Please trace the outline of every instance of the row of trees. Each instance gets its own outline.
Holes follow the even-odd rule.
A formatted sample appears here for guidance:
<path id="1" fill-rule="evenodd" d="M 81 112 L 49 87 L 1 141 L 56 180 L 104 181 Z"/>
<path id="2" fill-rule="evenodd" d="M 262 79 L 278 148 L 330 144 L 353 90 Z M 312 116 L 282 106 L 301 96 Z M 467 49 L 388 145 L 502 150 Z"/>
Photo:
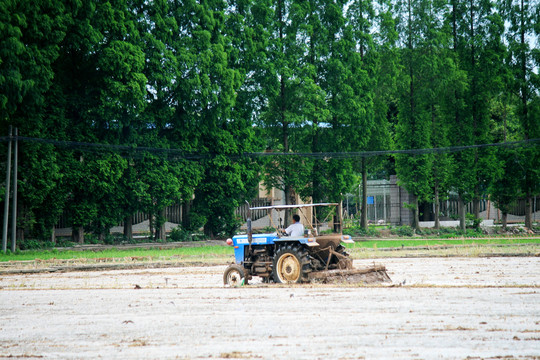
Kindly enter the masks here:
<path id="1" fill-rule="evenodd" d="M 181 150 L 188 154 L 204 155 L 204 159 L 169 158 L 156 151 L 86 151 L 84 147 L 25 142 L 20 146 L 19 223 L 20 232 L 39 238 L 50 232 L 62 213 L 67 213 L 80 241 L 86 229 L 102 236 L 123 219 L 127 238 L 131 236 L 131 215 L 140 210 L 155 215 L 157 236 L 163 237 L 164 209 L 172 203 L 184 203 L 185 228 L 203 227 L 208 235 L 230 234 L 238 224 L 233 211 L 240 203 L 255 196 L 259 180 L 284 191 L 288 203 L 297 195 L 316 201 L 336 201 L 369 172 L 397 173 L 403 184 L 417 199 L 411 206 L 418 212 L 418 201 L 436 201 L 455 190 L 464 204 L 489 192 L 502 210 L 518 196 L 528 200 L 528 226 L 531 226 L 531 198 L 539 192 L 538 147 L 496 151 L 468 150 L 450 154 L 401 156 L 395 158 L 328 159 L 297 157 L 275 157 L 265 162 L 241 155 L 247 152 L 270 151 L 311 153 L 426 148 L 540 138 L 540 109 L 538 67 L 540 60 L 538 45 L 540 7 L 534 1 L 380 0 L 327 1 L 313 0 L 186 0 L 135 0 L 97 1 L 51 0 L 32 2 L 10 0 L 0 3 L 0 131 L 7 134 L 7 125 L 17 126 L 21 135 L 30 137 L 118 145 Z"/>
<path id="2" fill-rule="evenodd" d="M 402 4 L 400 31 L 402 47 L 401 58 L 402 69 L 398 119 L 395 138 L 398 148 L 411 148 L 457 146 L 536 138 L 540 137 L 539 86 L 538 67 L 539 63 L 538 34 L 539 6 L 533 2 L 521 1 L 407 1 Z M 464 203 L 472 201 L 474 215 L 478 218 L 480 197 L 488 192 L 502 212 L 505 223 L 510 204 L 518 197 L 526 197 L 526 226 L 531 227 L 532 198 L 540 190 L 538 149 L 483 151 L 473 149 L 451 155 L 404 157 L 396 158 L 396 170 L 399 177 L 417 200 L 413 207 L 418 222 L 418 200 L 438 202 L 439 196 L 453 190 L 459 195 L 461 225 L 465 223 Z M 438 221 L 438 206 L 434 217 Z"/>

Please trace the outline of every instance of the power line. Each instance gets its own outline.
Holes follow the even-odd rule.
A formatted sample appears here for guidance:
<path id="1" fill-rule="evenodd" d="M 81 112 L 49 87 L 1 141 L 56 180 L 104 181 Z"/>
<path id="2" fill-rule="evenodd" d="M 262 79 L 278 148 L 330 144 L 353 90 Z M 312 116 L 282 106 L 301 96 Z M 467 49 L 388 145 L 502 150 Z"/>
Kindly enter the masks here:
<path id="1" fill-rule="evenodd" d="M 69 141 L 38 138 L 17 136 L 18 141 L 48 144 L 58 147 L 94 153 L 106 151 L 117 153 L 121 155 L 138 158 L 142 157 L 146 154 L 153 154 L 167 157 L 170 160 L 188 160 L 195 161 L 214 158 L 216 156 L 225 156 L 232 159 L 249 158 L 282 157 L 300 157 L 316 159 L 342 159 L 365 158 L 388 155 L 415 155 L 436 154 L 458 152 L 466 150 L 488 148 L 492 147 L 509 148 L 530 147 L 535 146 L 540 142 L 540 138 L 510 142 L 433 148 L 398 150 L 385 150 L 354 152 L 250 152 L 239 154 L 194 153 L 188 153 L 180 149 L 173 149 L 137 146 L 106 144 Z M 7 142 L 11 139 L 16 138 L 13 136 L 0 137 L 0 142 Z"/>
<path id="2" fill-rule="evenodd" d="M 384 155 L 393 155 L 397 154 L 414 155 L 419 155 L 435 153 L 444 153 L 457 152 L 472 149 L 476 149 L 492 147 L 500 147 L 511 148 L 535 146 L 536 143 L 540 142 L 540 138 L 533 139 L 510 142 L 473 145 L 459 146 L 436 148 L 415 149 L 399 150 L 382 150 L 374 151 L 352 152 L 330 152 L 308 153 L 253 153 L 259 156 L 297 156 L 319 158 L 330 158 L 334 159 L 355 158 L 365 158 Z"/>
<path id="3" fill-rule="evenodd" d="M 80 151 L 97 153 L 105 151 L 117 153 L 125 156 L 140 157 L 147 153 L 162 155 L 169 157 L 190 160 L 199 160 L 208 156 L 194 153 L 186 153 L 185 151 L 178 149 L 171 149 L 150 147 L 121 145 L 82 142 L 59 140 L 28 137 L 19 136 L 18 139 L 20 141 L 47 144 L 53 145 L 57 147 Z M 10 137 L 0 137 L 0 142 L 4 142 L 9 141 Z"/>

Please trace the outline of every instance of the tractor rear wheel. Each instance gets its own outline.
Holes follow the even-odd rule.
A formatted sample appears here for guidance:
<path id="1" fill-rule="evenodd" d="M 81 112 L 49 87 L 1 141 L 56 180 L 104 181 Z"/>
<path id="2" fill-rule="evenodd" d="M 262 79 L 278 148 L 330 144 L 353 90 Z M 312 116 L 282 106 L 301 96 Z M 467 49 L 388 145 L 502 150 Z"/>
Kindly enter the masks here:
<path id="1" fill-rule="evenodd" d="M 235 264 L 231 264 L 225 271 L 223 277 L 224 285 L 227 285 L 235 287 L 242 285 L 242 279 L 244 279 L 244 284 L 247 284 L 247 278 L 245 278 L 245 272 L 242 266 Z"/>
<path id="2" fill-rule="evenodd" d="M 311 270 L 310 263 L 308 256 L 307 251 L 299 246 L 289 244 L 278 249 L 274 255 L 273 264 L 273 269 L 274 281 L 277 283 L 297 283 L 307 281 L 307 275 Z"/>

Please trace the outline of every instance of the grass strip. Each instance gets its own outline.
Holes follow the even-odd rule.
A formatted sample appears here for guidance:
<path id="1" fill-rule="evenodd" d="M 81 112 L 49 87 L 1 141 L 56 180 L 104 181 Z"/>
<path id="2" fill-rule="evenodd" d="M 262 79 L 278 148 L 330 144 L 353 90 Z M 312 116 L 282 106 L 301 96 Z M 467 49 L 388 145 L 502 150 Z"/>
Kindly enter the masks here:
<path id="1" fill-rule="evenodd" d="M 108 259 L 151 261 L 157 260 L 188 259 L 202 260 L 216 258 L 221 258 L 234 255 L 232 248 L 223 246 L 206 246 L 204 247 L 184 247 L 163 249 L 155 248 L 146 249 L 142 248 L 134 249 L 112 249 L 98 250 L 76 251 L 71 250 L 63 251 L 56 250 L 30 251 L 19 252 L 14 254 L 0 254 L 0 263 L 5 262 L 21 261 L 62 260 L 92 259 L 96 261 L 105 261 Z"/>
<path id="2" fill-rule="evenodd" d="M 14 253 L 0 254 L 0 267 L 7 268 L 14 266 L 19 266 L 25 262 L 30 266 L 37 266 L 42 263 L 79 263 L 122 262 L 126 263 L 141 262 L 163 262 L 221 264 L 232 262 L 234 258 L 234 250 L 228 246 L 201 246 L 195 247 L 160 248 L 136 248 L 127 249 L 115 248 L 84 250 L 65 250 L 61 251 L 57 249 L 37 251 L 33 250 Z M 525 238 L 461 239 L 407 239 L 403 238 L 388 240 L 380 239 L 376 240 L 358 241 L 354 244 L 346 244 L 353 258 L 393 257 L 417 256 L 428 251 L 433 256 L 482 256 L 479 254 L 537 254 L 540 237 L 529 237 Z"/>
<path id="3" fill-rule="evenodd" d="M 349 248 L 395 248 L 429 246 L 458 245 L 507 245 L 530 244 L 540 244 L 540 237 L 522 237 L 518 238 L 481 238 L 469 239 L 465 238 L 461 239 L 409 239 L 405 238 L 395 239 L 360 240 L 356 240 L 355 244 L 348 245 Z"/>

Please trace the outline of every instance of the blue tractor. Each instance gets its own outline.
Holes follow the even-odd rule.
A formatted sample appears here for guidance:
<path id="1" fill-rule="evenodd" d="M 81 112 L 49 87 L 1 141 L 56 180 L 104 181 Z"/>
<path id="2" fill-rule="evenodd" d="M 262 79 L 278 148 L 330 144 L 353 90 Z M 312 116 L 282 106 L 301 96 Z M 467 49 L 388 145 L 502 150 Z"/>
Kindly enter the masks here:
<path id="1" fill-rule="evenodd" d="M 263 282 L 292 283 L 308 282 L 312 279 L 334 273 L 342 275 L 355 272 L 352 261 L 342 243 L 353 243 L 350 236 L 342 234 L 341 204 L 337 203 L 318 203 L 316 204 L 286 205 L 269 206 L 249 208 L 247 223 L 247 234 L 237 235 L 227 240 L 228 244 L 234 247 L 235 263 L 230 265 L 225 271 L 223 278 L 225 285 L 234 286 L 245 284 L 255 276 L 261 277 Z M 287 209 L 298 212 L 301 216 L 301 222 L 305 224 L 305 231 L 303 236 L 289 236 L 281 231 L 280 226 L 275 225 L 273 219 L 282 220 L 281 212 Z M 251 211 L 267 211 L 275 232 L 260 234 L 253 234 L 251 223 Z M 317 216 L 325 218 L 320 221 Z"/>

